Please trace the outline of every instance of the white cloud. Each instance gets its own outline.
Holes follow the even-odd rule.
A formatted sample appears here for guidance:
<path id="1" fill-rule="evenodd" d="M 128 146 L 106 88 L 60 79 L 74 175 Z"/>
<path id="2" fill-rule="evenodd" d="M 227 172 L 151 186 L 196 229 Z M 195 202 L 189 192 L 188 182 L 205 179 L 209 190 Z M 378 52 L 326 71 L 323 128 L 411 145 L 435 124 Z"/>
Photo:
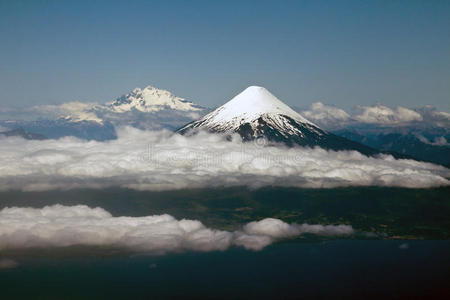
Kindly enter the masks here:
<path id="1" fill-rule="evenodd" d="M 353 228 L 348 225 L 308 225 L 288 224 L 276 219 L 267 219 L 247 224 L 240 230 L 232 232 L 211 229 L 204 226 L 201 222 L 194 220 L 177 220 L 169 215 L 160 215 L 141 217 L 114 217 L 108 212 L 101 208 L 92 208 L 82 205 L 72 206 L 52 205 L 41 209 L 17 207 L 5 208 L 0 211 L 0 250 L 13 249 L 67 247 L 72 246 L 104 246 L 133 251 L 159 254 L 189 250 L 198 251 L 222 251 L 234 246 L 239 246 L 253 250 L 259 250 L 279 239 L 298 237 L 305 233 L 310 233 L 323 236 L 348 236 L 354 234 Z"/>
<path id="2" fill-rule="evenodd" d="M 431 141 L 422 135 L 418 134 L 417 133 L 417 138 L 424 143 L 436 146 L 446 146 L 450 145 L 445 137 L 441 136 L 440 137 L 436 137 Z"/>
<path id="3" fill-rule="evenodd" d="M 392 156 L 368 157 L 354 151 L 328 151 L 318 148 L 308 148 L 262 147 L 252 143 L 242 143 L 239 137 L 227 142 L 222 135 L 202 133 L 195 136 L 187 137 L 167 132 L 154 132 L 142 131 L 129 127 L 118 130 L 118 139 L 105 142 L 84 141 L 73 138 L 63 138 L 59 140 L 29 141 L 18 138 L 3 138 L 0 144 L 0 190 L 42 190 L 57 189 L 123 187 L 141 190 L 162 190 L 226 186 L 247 186 L 251 187 L 272 186 L 285 186 L 309 188 L 327 188 L 349 186 L 391 186 L 421 188 L 449 185 L 450 170 L 444 167 L 412 160 L 396 160 Z"/>
<path id="4" fill-rule="evenodd" d="M 332 106 L 325 105 L 321 102 L 316 102 L 311 105 L 310 110 L 301 111 L 300 113 L 309 120 L 319 124 L 327 128 L 333 127 L 336 125 L 341 125 L 351 120 L 351 116 L 346 112 L 342 109 Z"/>
<path id="5" fill-rule="evenodd" d="M 446 120 L 450 120 L 450 113 L 438 111 L 432 111 L 431 113 L 436 117 L 438 117 Z"/>
<path id="6" fill-rule="evenodd" d="M 326 129 L 335 129 L 345 127 L 351 125 L 366 124 L 388 126 L 409 125 L 413 124 L 421 127 L 425 126 L 450 127 L 450 113 L 438 111 L 433 107 L 429 106 L 414 110 L 406 108 L 400 106 L 394 109 L 388 107 L 378 103 L 372 106 L 358 106 L 355 113 L 350 114 L 342 109 L 332 106 L 326 105 L 320 102 L 312 103 L 310 108 L 306 110 L 300 111 L 303 116 Z"/>
<path id="7" fill-rule="evenodd" d="M 354 116 L 355 119 L 361 122 L 365 123 L 374 124 L 389 125 L 403 123 L 407 123 L 417 121 L 422 121 L 423 117 L 417 112 L 413 110 L 398 106 L 395 110 L 380 104 L 377 104 L 373 106 L 360 106 L 359 109 L 362 110 L 361 114 Z"/>
<path id="8" fill-rule="evenodd" d="M 288 224 L 278 219 L 267 218 L 257 222 L 251 222 L 245 225 L 242 231 L 235 232 L 236 239 L 234 243 L 247 249 L 258 250 L 270 244 L 275 240 L 285 238 L 291 238 L 300 236 L 306 233 L 322 236 L 347 236 L 355 233 L 354 229 L 349 225 L 325 225 L 316 224 L 318 225 L 302 224 Z"/>
<path id="9" fill-rule="evenodd" d="M 424 123 L 431 124 L 438 127 L 446 128 L 450 128 L 450 113 L 439 111 L 437 111 L 435 107 L 430 106 L 426 106 L 422 108 L 417 111 L 423 116 L 424 122 Z"/>
<path id="10" fill-rule="evenodd" d="M 201 117 L 208 109 L 194 107 L 192 112 L 183 110 L 183 105 L 179 110 L 175 109 L 171 109 L 167 106 L 156 105 L 155 107 L 149 105 L 148 110 L 142 111 L 138 109 L 133 109 L 122 111 L 111 110 L 109 106 L 96 103 L 87 103 L 76 101 L 56 105 L 40 105 L 18 109 L 10 109 L 0 110 L 0 119 L 7 120 L 23 120 L 27 121 L 44 120 L 54 120 L 72 122 L 76 123 L 85 121 L 102 125 L 106 123 L 111 123 L 115 126 L 131 126 L 142 129 L 160 130 L 165 129 L 175 130 L 188 123 Z M 189 101 L 181 104 L 191 105 Z M 58 129 L 58 123 L 53 126 Z M 13 127 L 17 127 L 16 123 Z"/>
<path id="11" fill-rule="evenodd" d="M 41 116 L 45 116 L 51 118 L 67 118 L 73 121 L 79 122 L 80 121 L 89 121 L 96 122 L 102 124 L 103 120 L 98 117 L 95 111 L 97 109 L 101 106 L 95 103 L 87 103 L 76 101 L 72 101 L 74 102 L 69 102 L 58 105 L 41 105 L 32 107 L 32 110 L 39 113 Z"/>

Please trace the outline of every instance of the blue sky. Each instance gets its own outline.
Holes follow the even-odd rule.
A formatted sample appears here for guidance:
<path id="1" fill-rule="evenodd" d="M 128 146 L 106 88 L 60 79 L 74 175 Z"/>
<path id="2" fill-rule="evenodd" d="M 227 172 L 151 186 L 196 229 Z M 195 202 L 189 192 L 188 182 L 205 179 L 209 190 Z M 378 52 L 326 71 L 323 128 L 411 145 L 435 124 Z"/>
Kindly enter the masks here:
<path id="1" fill-rule="evenodd" d="M 302 107 L 318 101 L 346 108 L 379 102 L 392 106 L 420 107 L 428 103 L 446 111 L 450 111 L 450 1 L 40 1 L 0 0 L 0 106 L 21 106 L 49 103 L 55 104 L 75 100 L 105 102 L 121 95 L 136 87 L 150 85 L 171 90 L 176 94 L 206 106 L 215 106 L 224 102 L 249 85 L 263 85 L 288 104 Z"/>

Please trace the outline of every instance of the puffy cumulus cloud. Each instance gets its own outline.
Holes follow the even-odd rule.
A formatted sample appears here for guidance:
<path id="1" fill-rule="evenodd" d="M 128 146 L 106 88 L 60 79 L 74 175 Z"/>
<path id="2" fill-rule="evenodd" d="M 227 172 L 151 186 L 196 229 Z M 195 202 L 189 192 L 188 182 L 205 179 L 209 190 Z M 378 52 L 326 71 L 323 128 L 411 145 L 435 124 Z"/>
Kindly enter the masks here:
<path id="1" fill-rule="evenodd" d="M 332 128 L 336 126 L 345 124 L 349 121 L 351 121 L 351 116 L 346 112 L 342 109 L 332 106 L 325 105 L 321 102 L 314 102 L 308 110 L 301 111 L 300 113 L 309 120 L 321 125 L 327 128 Z"/>
<path id="2" fill-rule="evenodd" d="M 244 226 L 242 231 L 237 231 L 235 234 L 235 244 L 249 249 L 258 250 L 270 244 L 275 240 L 285 238 L 291 238 L 300 236 L 306 233 L 323 236 L 348 236 L 356 233 L 351 225 L 322 225 L 318 224 L 314 225 L 306 224 L 288 224 L 278 219 L 267 218 L 260 221 L 248 223 Z"/>
<path id="3" fill-rule="evenodd" d="M 194 220 L 177 220 L 169 215 L 160 215 L 141 217 L 114 217 L 108 212 L 101 208 L 92 208 L 82 205 L 72 206 L 52 205 L 41 209 L 17 207 L 5 208 L 0 211 L 0 250 L 80 246 L 97 247 L 102 246 L 133 251 L 160 254 L 170 252 L 189 251 L 222 251 L 234 246 L 239 246 L 253 250 L 259 250 L 279 239 L 298 237 L 305 233 L 310 233 L 323 236 L 348 236 L 354 234 L 353 228 L 348 225 L 308 225 L 288 224 L 276 219 L 265 219 L 261 221 L 249 223 L 240 230 L 232 232 L 211 229 L 204 226 L 201 222 Z"/>
<path id="4" fill-rule="evenodd" d="M 377 104 L 373 106 L 360 106 L 361 113 L 353 117 L 359 121 L 364 123 L 386 125 L 396 124 L 403 123 L 408 123 L 416 121 L 422 121 L 423 119 L 422 115 L 417 112 L 413 110 L 398 106 L 395 110 L 380 104 Z"/>
<path id="5" fill-rule="evenodd" d="M 311 108 L 299 112 L 308 119 L 312 121 L 326 129 L 335 129 L 358 125 L 376 125 L 387 126 L 412 125 L 420 127 L 439 127 L 446 128 L 450 127 L 450 114 L 446 112 L 438 111 L 433 106 L 427 106 L 414 110 L 402 107 L 398 107 L 394 109 L 383 105 L 379 103 L 373 106 L 359 106 L 352 113 L 348 113 L 344 110 L 333 106 L 326 105 L 320 102 L 312 103 Z"/>
<path id="6" fill-rule="evenodd" d="M 271 218 L 267 218 L 261 221 L 248 223 L 243 227 L 244 233 L 251 235 L 266 235 L 274 238 L 289 237 L 297 236 L 301 234 L 306 233 L 321 235 L 325 236 L 340 235 L 347 235 L 355 233 L 350 225 L 329 225 L 325 226 L 321 225 L 317 225 L 301 224 L 303 225 L 294 224 L 290 225 L 281 221 L 281 220 Z"/>
<path id="7" fill-rule="evenodd" d="M 450 113 L 439 111 L 437 111 L 435 107 L 430 106 L 426 106 L 422 108 L 417 110 L 423 117 L 424 121 L 426 124 L 430 124 L 434 126 L 445 128 L 450 128 Z"/>
<path id="8" fill-rule="evenodd" d="M 121 187 L 142 190 L 165 190 L 187 188 L 238 186 L 260 187 L 265 186 L 286 186 L 306 188 L 327 188 L 349 186 L 391 186 L 421 188 L 449 185 L 450 170 L 444 167 L 412 160 L 397 160 L 390 156 L 368 157 L 354 151 L 328 151 L 318 148 L 262 146 L 255 143 L 244 143 L 237 137 L 228 142 L 222 135 L 202 133 L 189 137 L 167 132 L 147 132 L 128 127 L 118 131 L 118 139 L 105 142 L 85 141 L 73 138 L 63 138 L 59 140 L 29 141 L 18 138 L 3 138 L 0 144 L 0 190 L 23 190 L 30 191 L 56 189 Z"/>
<path id="9" fill-rule="evenodd" d="M 442 136 L 434 137 L 435 138 L 431 140 L 423 136 L 424 135 L 417 134 L 416 136 L 421 142 L 432 145 L 437 146 L 448 146 L 450 145 L 446 138 L 447 137 Z"/>
<path id="10" fill-rule="evenodd" d="M 33 119 L 64 120 L 72 122 L 80 122 L 84 121 L 96 123 L 102 125 L 106 123 L 110 123 L 117 127 L 126 126 L 130 126 L 142 129 L 155 130 L 169 129 L 174 130 L 188 123 L 201 117 L 208 110 L 203 108 L 195 111 L 186 111 L 159 107 L 157 111 L 141 111 L 136 109 L 132 109 L 128 111 L 113 111 L 109 106 L 96 103 L 87 103 L 76 101 L 55 105 L 40 105 L 16 111 L 13 115 L 20 119 L 30 119 L 30 114 Z M 21 116 L 25 113 L 27 117 Z M 3 116 L 0 111 L 0 118 Z"/>
<path id="11" fill-rule="evenodd" d="M 103 120 L 99 118 L 95 111 L 97 109 L 101 106 L 95 103 L 87 103 L 76 101 L 72 101 L 74 102 L 69 102 L 58 105 L 43 105 L 35 106 L 31 108 L 34 112 L 39 114 L 41 117 L 43 116 L 51 118 L 67 118 L 73 121 L 79 122 L 80 121 L 89 121 L 96 122 L 102 124 Z"/>
<path id="12" fill-rule="evenodd" d="M 431 110 L 431 114 L 435 117 L 443 120 L 449 121 L 450 119 L 450 113 L 438 111 L 433 110 L 432 112 Z"/>

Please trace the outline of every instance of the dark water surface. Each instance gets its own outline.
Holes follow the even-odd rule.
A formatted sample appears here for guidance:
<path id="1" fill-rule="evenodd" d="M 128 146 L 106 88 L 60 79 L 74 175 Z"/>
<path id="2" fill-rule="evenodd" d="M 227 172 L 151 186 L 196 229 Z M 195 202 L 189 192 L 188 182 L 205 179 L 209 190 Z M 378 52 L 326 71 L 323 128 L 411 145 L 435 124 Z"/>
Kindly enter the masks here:
<path id="1" fill-rule="evenodd" d="M 44 256 L 26 256 L 10 257 L 18 263 L 18 267 L 0 270 L 0 298 L 5 299 L 94 299 L 207 298 L 233 299 L 238 298 L 275 298 L 380 299 L 443 299 L 450 296 L 450 241 L 338 240 L 314 243 L 277 243 L 257 253 L 235 248 L 224 252 L 171 254 L 163 256 L 118 256 L 72 255 L 51 258 Z"/>
<path id="2" fill-rule="evenodd" d="M 224 252 L 170 254 L 161 256 L 128 255 L 108 249 L 50 249 L 39 251 L 21 251 L 0 252 L 0 299 L 192 299 L 207 298 L 236 299 L 249 298 L 296 299 L 450 299 L 450 187 L 431 189 L 361 188 L 318 189 L 265 188 L 254 190 L 243 188 L 211 189 L 158 192 L 142 192 L 123 189 L 57 191 L 39 192 L 0 192 L 0 209 L 8 206 L 31 207 L 39 208 L 54 204 L 72 205 L 83 204 L 93 207 L 102 207 L 116 216 L 142 216 L 167 213 L 179 219 L 186 218 L 200 220 L 208 227 L 226 230 L 235 230 L 246 223 L 268 217 L 279 218 L 286 222 L 318 224 L 350 224 L 359 232 L 372 232 L 378 234 L 374 240 L 362 240 L 358 236 L 343 240 L 317 240 L 303 239 L 276 243 L 256 253 L 236 247 Z"/>

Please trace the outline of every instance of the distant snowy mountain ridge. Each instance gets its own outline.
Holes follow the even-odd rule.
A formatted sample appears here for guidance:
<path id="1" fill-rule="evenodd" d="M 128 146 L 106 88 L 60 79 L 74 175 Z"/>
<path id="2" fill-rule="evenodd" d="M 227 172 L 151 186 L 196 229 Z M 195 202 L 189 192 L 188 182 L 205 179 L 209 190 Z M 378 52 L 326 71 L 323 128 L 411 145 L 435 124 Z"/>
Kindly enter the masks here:
<path id="1" fill-rule="evenodd" d="M 129 119 L 131 113 L 144 113 L 150 118 L 157 119 L 160 111 L 166 118 L 171 114 L 177 115 L 184 114 L 189 118 L 190 113 L 194 113 L 192 119 L 195 119 L 205 108 L 183 98 L 175 96 L 171 92 L 151 86 L 148 86 L 143 89 L 136 88 L 131 92 L 120 97 L 114 100 L 103 104 L 95 103 L 87 103 L 76 101 L 65 103 L 58 105 L 44 105 L 32 107 L 34 110 L 43 115 L 48 116 L 48 119 L 57 119 L 69 122 L 82 122 L 86 121 L 101 124 L 109 121 L 113 122 L 123 119 Z M 143 115 L 135 116 L 137 119 Z M 39 119 L 47 119 L 41 117 Z"/>
<path id="2" fill-rule="evenodd" d="M 200 111 L 204 109 L 201 106 L 197 105 L 192 102 L 176 96 L 166 90 L 156 88 L 152 86 L 148 86 L 143 89 L 136 88 L 130 93 L 124 95 L 109 103 L 105 104 L 105 108 L 118 113 L 130 111 L 134 109 L 143 112 L 155 112 L 167 109 L 182 111 Z"/>
<path id="3" fill-rule="evenodd" d="M 104 140 L 116 138 L 115 128 L 119 126 L 130 126 L 146 130 L 174 130 L 187 123 L 198 118 L 208 110 L 192 102 L 176 96 L 167 90 L 159 89 L 149 86 L 143 89 L 137 88 L 113 101 L 102 104 L 96 103 L 87 103 L 74 101 L 57 105 L 40 105 L 20 112 L 24 118 L 0 120 L 0 125 L 7 130 L 22 128 L 31 132 L 41 133 L 49 138 L 59 138 L 65 136 L 74 136 L 85 139 Z M 35 120 L 28 117 L 32 114 L 36 114 Z"/>

